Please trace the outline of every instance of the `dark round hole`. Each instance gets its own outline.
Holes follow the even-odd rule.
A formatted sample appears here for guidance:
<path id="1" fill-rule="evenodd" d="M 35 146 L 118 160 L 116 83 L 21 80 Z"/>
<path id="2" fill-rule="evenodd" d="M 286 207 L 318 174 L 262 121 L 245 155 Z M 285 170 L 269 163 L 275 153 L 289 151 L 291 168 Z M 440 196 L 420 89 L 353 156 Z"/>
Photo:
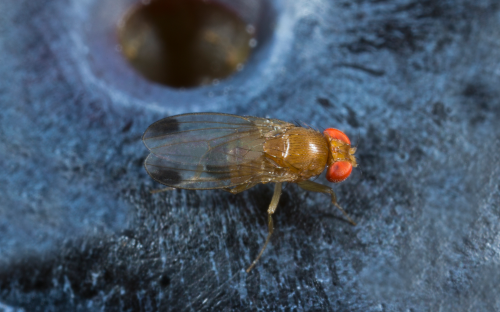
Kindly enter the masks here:
<path id="1" fill-rule="evenodd" d="M 149 80 L 162 84 L 179 88 L 187 88 L 214 83 L 241 69 L 257 42 L 254 36 L 254 27 L 243 22 L 235 13 L 220 3 L 196 0 L 154 0 L 149 3 L 140 3 L 130 9 L 121 22 L 118 29 L 119 40 L 122 53 L 136 70 Z"/>

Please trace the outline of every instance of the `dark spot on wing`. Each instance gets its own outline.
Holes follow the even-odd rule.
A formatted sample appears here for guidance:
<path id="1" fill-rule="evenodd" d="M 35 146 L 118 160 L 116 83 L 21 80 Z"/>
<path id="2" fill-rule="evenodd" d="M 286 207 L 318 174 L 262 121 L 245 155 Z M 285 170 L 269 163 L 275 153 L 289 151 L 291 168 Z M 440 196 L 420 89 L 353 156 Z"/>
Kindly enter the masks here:
<path id="1" fill-rule="evenodd" d="M 148 170 L 151 176 L 155 178 L 158 181 L 165 184 L 170 186 L 174 186 L 179 184 L 182 182 L 182 178 L 178 171 L 166 169 L 161 169 L 157 167 L 152 166 L 148 166 Z"/>
<path id="2" fill-rule="evenodd" d="M 174 132 L 178 132 L 180 129 L 180 125 L 177 119 L 175 118 L 166 118 L 152 124 L 146 131 L 144 135 L 143 139 L 147 139 L 161 136 L 170 133 Z"/>

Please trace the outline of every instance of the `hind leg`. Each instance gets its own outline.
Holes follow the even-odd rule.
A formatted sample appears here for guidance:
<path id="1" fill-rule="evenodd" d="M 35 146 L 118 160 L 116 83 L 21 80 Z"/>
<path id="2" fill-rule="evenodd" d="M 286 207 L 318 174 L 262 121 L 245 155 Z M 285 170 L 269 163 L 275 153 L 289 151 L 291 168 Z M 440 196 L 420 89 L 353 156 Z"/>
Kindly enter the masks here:
<path id="1" fill-rule="evenodd" d="M 248 274 L 256 264 L 261 257 L 269 242 L 274 229 L 272 215 L 275 211 L 280 198 L 282 187 L 282 183 L 280 182 L 275 184 L 275 187 L 273 196 L 270 205 L 268 209 L 268 234 L 265 243 L 257 257 L 248 268 L 246 271 Z"/>

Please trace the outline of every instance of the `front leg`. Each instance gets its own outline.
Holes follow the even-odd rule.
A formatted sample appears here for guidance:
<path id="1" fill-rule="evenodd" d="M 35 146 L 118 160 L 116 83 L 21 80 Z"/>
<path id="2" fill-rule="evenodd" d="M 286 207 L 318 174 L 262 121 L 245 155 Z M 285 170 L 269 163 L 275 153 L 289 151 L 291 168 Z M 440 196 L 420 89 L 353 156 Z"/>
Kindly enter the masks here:
<path id="1" fill-rule="evenodd" d="M 356 224 L 348 215 L 340 205 L 338 204 L 335 193 L 334 193 L 333 189 L 327 186 L 311 181 L 303 181 L 297 183 L 298 186 L 307 191 L 318 192 L 328 194 L 330 194 L 332 203 L 341 211 L 351 224 L 356 225 Z"/>

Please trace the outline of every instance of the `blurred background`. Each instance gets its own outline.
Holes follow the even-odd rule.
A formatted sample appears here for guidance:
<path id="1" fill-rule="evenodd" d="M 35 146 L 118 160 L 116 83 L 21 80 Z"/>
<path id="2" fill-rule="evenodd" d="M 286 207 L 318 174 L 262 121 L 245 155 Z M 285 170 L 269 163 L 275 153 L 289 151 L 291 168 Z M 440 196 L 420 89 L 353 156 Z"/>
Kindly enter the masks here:
<path id="1" fill-rule="evenodd" d="M 500 311 L 500 155 L 500 3 L 495 0 L 382 0 L 204 0 L 55 0 L 33 1 L 0 1 L 0 311 L 496 311 Z M 352 227 L 322 194 L 308 193 L 291 184 L 286 186 L 274 217 L 275 232 L 261 260 L 250 274 L 243 272 L 260 250 L 267 233 L 267 210 L 274 186 L 261 185 L 237 195 L 219 191 L 174 191 L 151 195 L 150 191 L 161 187 L 148 176 L 141 164 L 148 153 L 140 138 L 149 124 L 164 117 L 188 112 L 219 112 L 300 121 L 319 129 L 334 127 L 345 131 L 357 146 L 358 167 L 347 181 L 333 186 L 340 203 L 359 225 Z M 316 181 L 327 184 L 323 175 Z"/>

